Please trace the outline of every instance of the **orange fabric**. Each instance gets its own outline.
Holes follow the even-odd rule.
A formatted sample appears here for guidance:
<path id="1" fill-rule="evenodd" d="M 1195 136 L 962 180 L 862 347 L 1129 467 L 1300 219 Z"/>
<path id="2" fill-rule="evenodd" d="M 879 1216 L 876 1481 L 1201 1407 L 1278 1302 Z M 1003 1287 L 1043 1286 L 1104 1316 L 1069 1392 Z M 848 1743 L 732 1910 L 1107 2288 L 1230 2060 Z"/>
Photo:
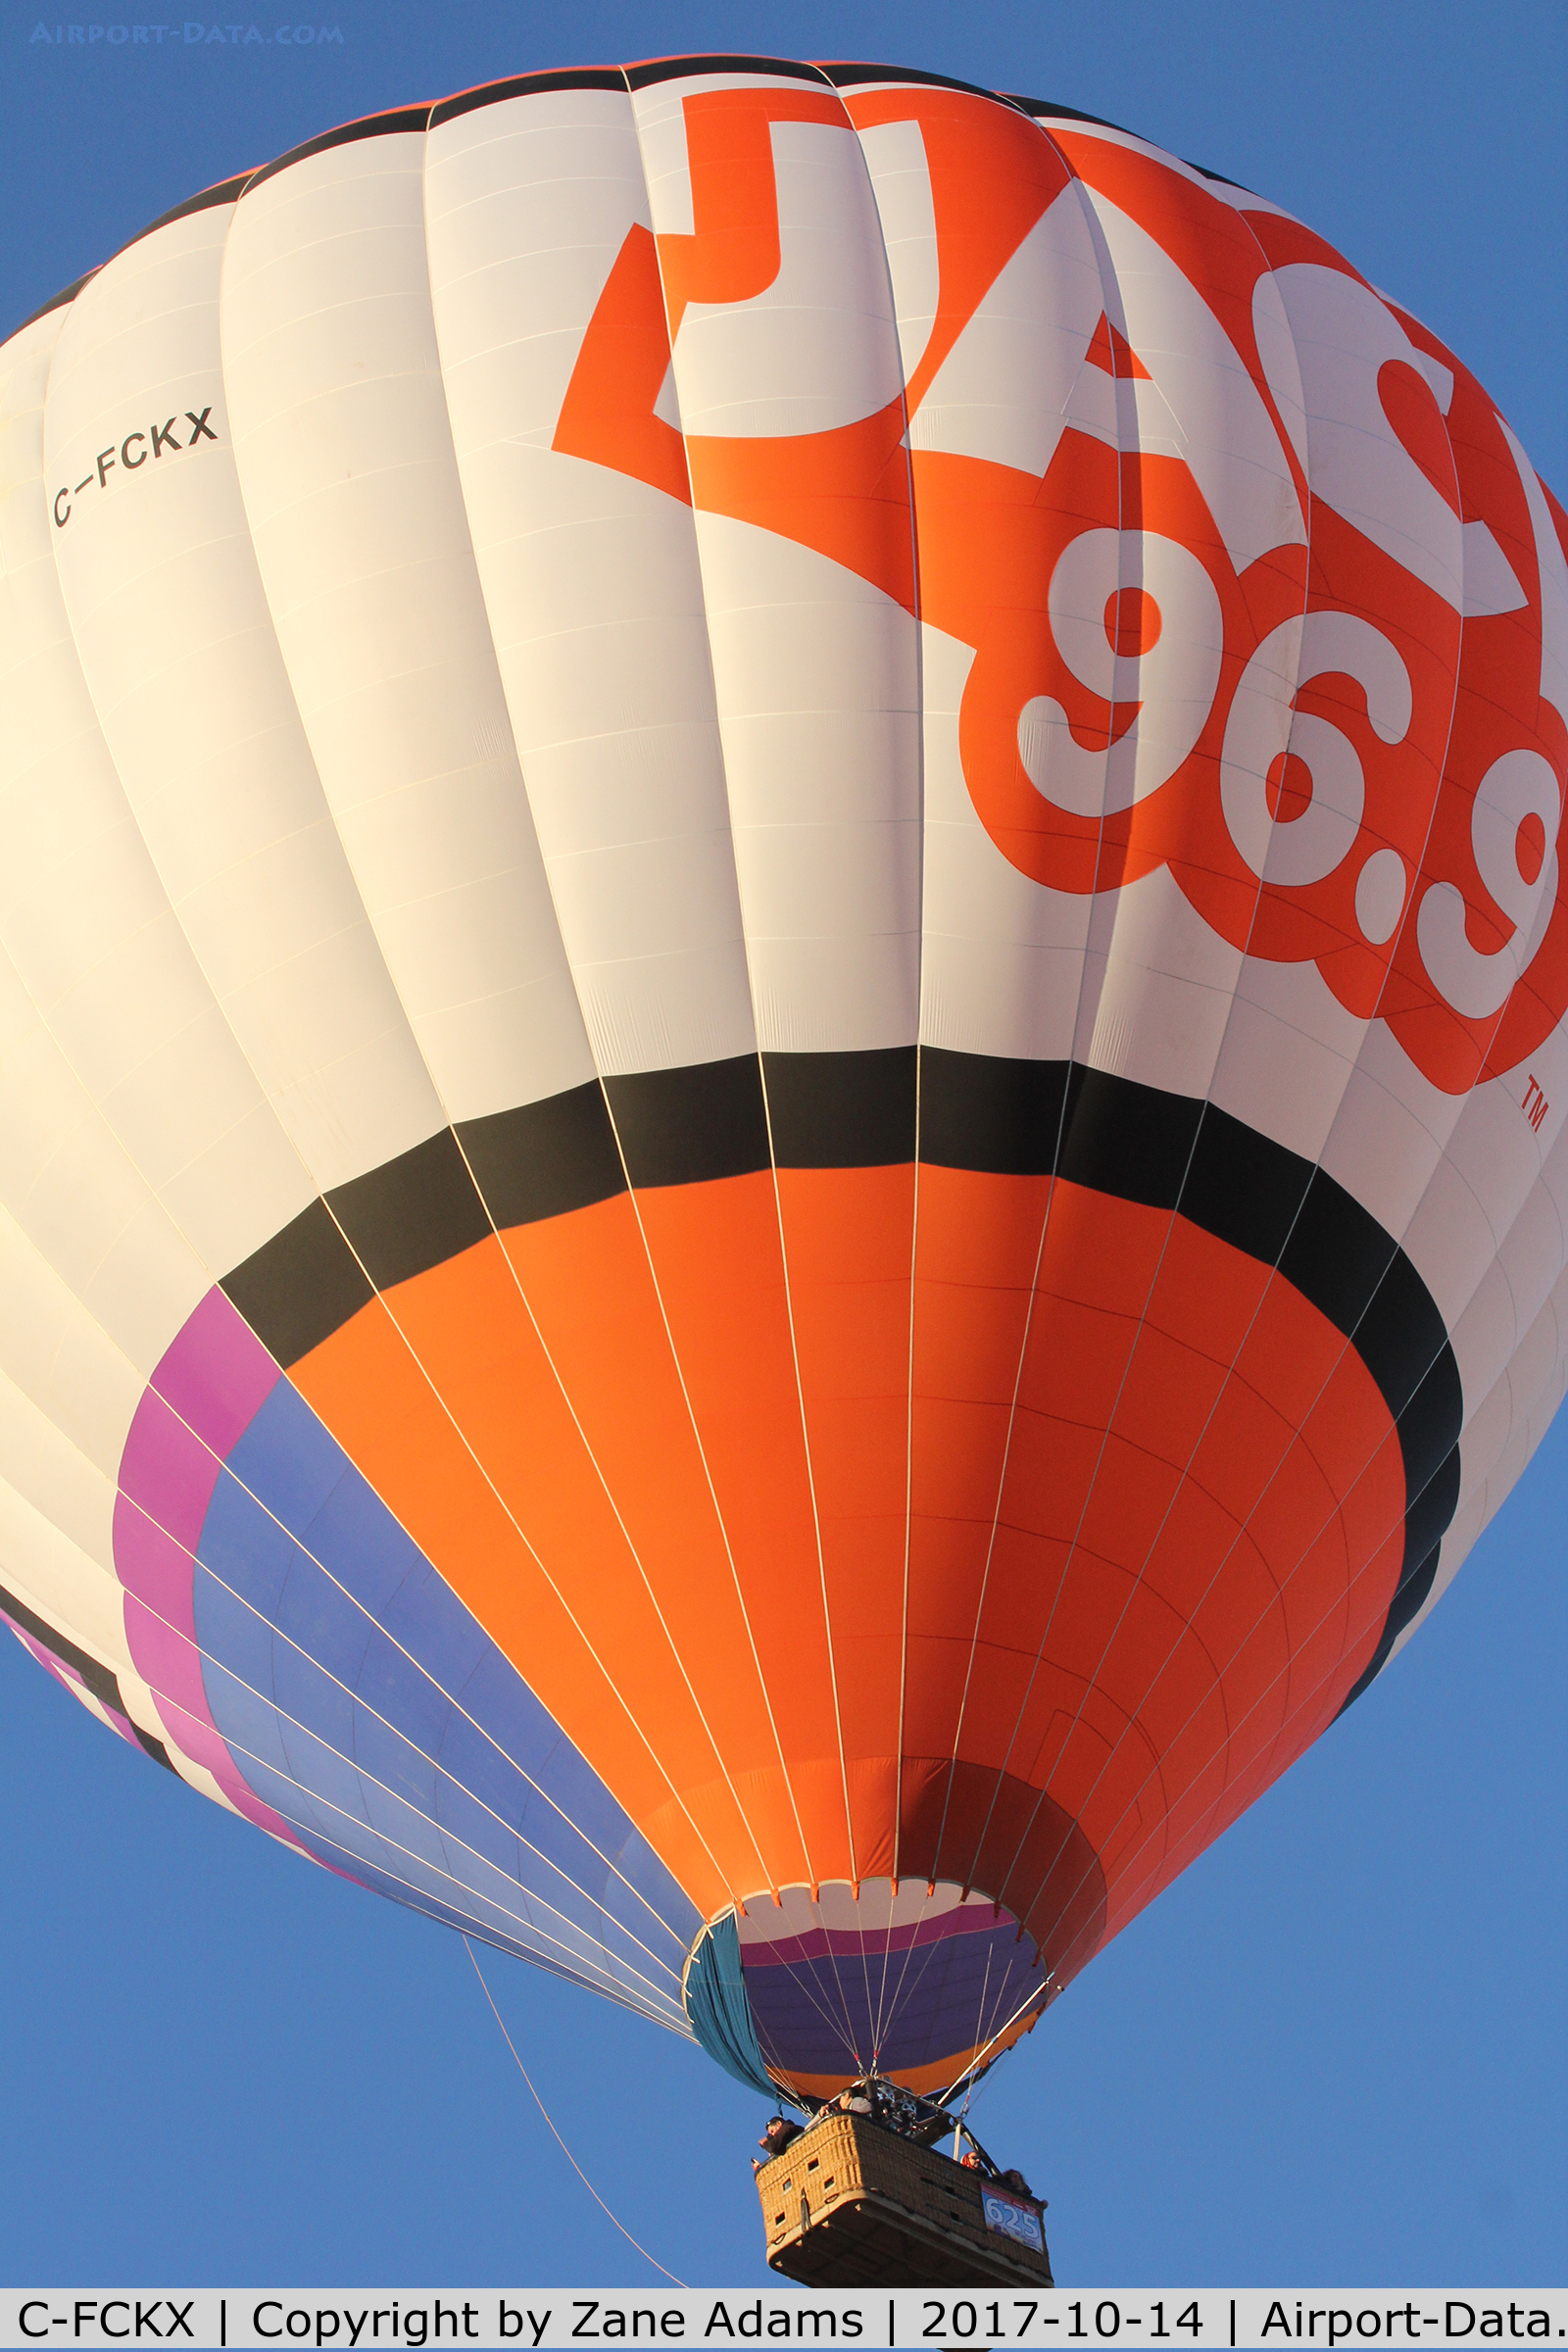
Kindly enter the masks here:
<path id="1" fill-rule="evenodd" d="M 1112 1886 L 1111 1933 L 1118 1924 L 1118 1872 L 1143 1873 L 1197 1823 L 1212 1822 L 1239 1771 L 1256 1793 L 1329 1720 L 1370 1655 L 1402 1561 L 1403 1461 L 1382 1397 L 1353 1348 L 1282 1279 L 1180 1219 L 1057 1183 L 1052 1205 L 1005 1479 L 999 1478 L 1004 1413 L 992 1407 L 990 1444 L 944 1460 L 944 1518 L 917 1525 L 921 1614 L 911 1617 L 905 1754 L 950 1753 L 1047 1790 L 1084 1830 Z M 956 1317 L 952 1293 L 965 1192 L 971 1229 L 1016 1229 L 981 1200 L 1020 1181 L 949 1175 L 947 1226 L 932 1235 L 946 1294 L 928 1321 L 924 1215 L 916 1318 L 917 1406 Z M 983 1603 L 956 1622 L 943 1614 L 944 1594 L 972 1604 L 983 1547 L 992 1549 Z M 1016 1288 L 1004 1311 L 1016 1328 L 1027 1290 L 1027 1237 L 1013 1243 Z M 997 1316 L 994 1263 L 981 1262 L 972 1318 Z M 967 1882 L 978 1859 L 944 1842 L 942 1873 Z M 946 1585 L 943 1554 L 956 1522 L 956 1576 Z M 1031 1890 L 1009 1885 L 1004 1899 L 1027 1918 Z M 923 1171 L 922 1208 L 942 1198 Z M 960 1725 L 960 1663 L 971 1679 Z"/>
<path id="2" fill-rule="evenodd" d="M 1064 1183 L 922 1167 L 913 1299 L 912 1475 L 908 1460 L 913 1169 L 807 1170 L 765 1174 L 646 1194 L 612 1200 L 481 1245 L 373 1302 L 296 1368 L 300 1388 L 706 1911 L 764 1887 L 892 1872 L 978 1886 L 1023 1918 L 1063 1981 L 1324 1728 L 1372 1653 L 1402 1559 L 1403 1459 L 1385 1403 L 1355 1351 L 1287 1282 L 1184 1221 Z"/>
<path id="3" fill-rule="evenodd" d="M 1163 865 L 1206 924 L 1251 956 L 1286 964 L 1313 961 L 1333 994 L 1356 1018 L 1381 1017 L 1426 1077 L 1451 1095 L 1528 1063 L 1568 1002 L 1568 863 L 1543 943 L 1500 1017 L 1462 1014 L 1427 974 L 1414 922 L 1374 941 L 1359 923 L 1354 897 L 1371 849 L 1393 848 L 1404 861 L 1411 906 L 1434 881 L 1460 892 L 1470 945 L 1490 954 L 1513 928 L 1479 873 L 1472 823 L 1476 786 L 1505 750 L 1534 749 L 1562 780 L 1568 748 L 1561 717 L 1539 694 L 1543 612 L 1540 570 L 1518 472 L 1493 403 L 1437 337 L 1395 308 L 1415 348 L 1452 375 L 1453 397 L 1443 415 L 1420 368 L 1390 360 L 1377 378 L 1381 409 L 1410 460 L 1455 514 L 1492 531 L 1525 596 L 1517 611 L 1467 616 L 1310 489 L 1258 347 L 1253 298 L 1266 273 L 1305 262 L 1365 285 L 1324 239 L 1282 215 L 1243 208 L 1166 161 L 1064 121 L 1047 129 L 984 96 L 910 85 L 835 94 L 794 86 L 694 93 L 685 102 L 695 231 L 658 240 L 659 287 L 648 229 L 633 228 L 584 340 L 557 445 L 817 549 L 916 610 L 975 653 L 960 707 L 960 760 L 976 811 L 1003 855 L 1029 878 L 1068 892 L 1106 894 Z M 1310 523 L 1310 548 L 1284 540 L 1237 571 L 1188 464 L 1136 446 L 1146 436 L 1126 409 L 1119 452 L 1086 431 L 1064 429 L 1045 476 L 917 446 L 920 403 L 979 303 L 1037 220 L 1078 174 L 1134 220 L 1212 315 L 1274 426 L 1279 465 Z M 929 168 L 939 279 L 934 327 L 903 399 L 828 434 L 689 439 L 679 466 L 679 437 L 653 416 L 670 339 L 691 300 L 746 301 L 771 283 L 781 252 L 771 125 L 785 120 L 917 124 Z M 1105 703 L 1070 671 L 1054 642 L 1046 600 L 1054 568 L 1069 542 L 1091 529 L 1167 536 L 1202 564 L 1220 604 L 1223 655 L 1202 733 L 1165 782 L 1102 820 L 1051 806 L 1025 771 L 1019 714 L 1040 697 L 1060 705 L 1078 747 L 1098 751 L 1127 735 L 1138 706 Z M 1366 779 L 1358 850 L 1316 880 L 1293 883 L 1250 871 L 1223 816 L 1218 779 L 1226 723 L 1246 663 L 1266 637 L 1304 611 L 1350 612 L 1378 630 L 1404 664 L 1413 693 L 1411 724 L 1391 743 L 1372 726 L 1361 690 L 1329 673 L 1306 681 L 1297 708 L 1345 733 Z M 1167 356 L 1134 352 L 1106 311 L 1086 339 L 1084 367 L 1157 382 Z"/>
<path id="4" fill-rule="evenodd" d="M 1102 313 L 1085 356 L 1088 364 L 1116 378 L 1152 380 L 1150 372 L 1137 358 L 1121 332 L 1108 321 L 1106 315 Z"/>
<path id="5" fill-rule="evenodd" d="M 691 500 L 685 445 L 679 429 L 654 414 L 671 359 L 657 251 L 652 231 L 635 223 L 628 233 L 589 323 L 559 416 L 552 445 L 555 450 L 615 467 L 689 505 Z"/>
<path id="6" fill-rule="evenodd" d="M 595 1604 L 586 1628 L 537 1559 L 378 1298 L 292 1368 L 295 1385 L 467 1607 L 521 1669 L 566 1732 L 637 1820 L 654 1813 L 686 1772 L 696 1733 L 635 1598 L 625 1562 L 604 1535 L 577 1446 L 561 1423 L 523 1351 L 486 1341 L 485 1328 L 501 1289 L 492 1272 L 499 1250 L 491 1243 L 401 1289 L 425 1292 L 416 1322 L 459 1308 L 471 1284 L 470 1259 L 493 1261 L 481 1311 L 466 1330 L 459 1312 L 452 1328 L 466 1344 L 476 1383 L 490 1374 L 492 1403 L 511 1402 L 517 1441 L 530 1440 L 548 1466 L 549 1506 L 559 1521 L 576 1524 L 579 1576 Z M 723 1902 L 730 1886 L 684 1812 L 674 1809 L 662 1851 L 665 1862 L 699 1901 Z M 498 1484 L 507 1477 L 506 1445 L 486 1466 Z"/>
<path id="7" fill-rule="evenodd" d="M 693 233 L 662 235 L 658 239 L 671 340 L 677 335 L 688 303 L 741 303 L 764 291 L 778 275 L 782 259 L 771 137 L 773 122 L 802 122 L 843 126 L 846 113 L 836 93 L 826 88 L 775 80 L 766 86 L 718 89 L 689 95 L 683 104 L 692 202 Z"/>
<path id="8" fill-rule="evenodd" d="M 637 1197 L 650 1255 L 727 1540 L 783 1753 L 793 1768 L 797 1759 L 821 1759 L 828 1767 L 825 1787 L 808 1800 L 795 1789 L 787 1818 L 778 1817 L 769 1855 L 772 1885 L 851 1876 L 846 1804 L 838 1765 L 830 1655 L 772 1177 L 762 1173 L 700 1187 L 652 1190 Z M 622 1364 L 614 1412 L 635 1416 L 637 1366 Z M 811 1823 L 804 1844 L 795 1824 L 796 1805 Z"/>
<path id="9" fill-rule="evenodd" d="M 687 441 L 694 500 L 698 507 L 756 524 L 807 545 L 863 577 L 912 612 L 915 607 L 913 543 L 907 457 L 904 449 L 905 408 L 901 396 L 867 418 L 828 431 L 766 439 L 691 435 Z"/>
<path id="10" fill-rule="evenodd" d="M 778 1183 L 846 1755 L 851 1767 L 855 1877 L 892 1872 L 897 1781 L 908 1460 L 908 1402 L 914 1192 L 913 1166 L 858 1170 L 780 1170 Z"/>
<path id="11" fill-rule="evenodd" d="M 717 1511 L 630 1197 L 623 1194 L 575 1214 L 508 1231 L 505 1248 L 662 1617 L 711 1739 L 696 1818 L 720 1852 L 736 1891 L 774 1882 L 777 1867 L 797 1868 L 801 1844 Z M 693 1189 L 720 1196 L 724 1186 Z"/>
<path id="12" fill-rule="evenodd" d="M 686 309 L 692 303 L 740 303 L 766 290 L 781 269 L 780 229 L 771 140 L 775 122 L 815 122 L 851 132 L 851 123 L 835 92 L 777 82 L 766 87 L 697 92 L 684 101 L 695 230 L 657 237 L 640 224 L 630 228 L 586 330 L 552 446 L 642 479 L 701 509 L 754 523 L 807 545 L 872 582 L 912 612 L 915 605 L 913 540 L 904 397 L 895 395 L 879 412 L 831 430 L 782 436 L 683 435 L 653 414 Z"/>
<path id="13" fill-rule="evenodd" d="M 846 92 L 844 106 L 858 129 L 907 120 L 918 122 L 929 169 L 940 264 L 939 303 L 930 340 L 906 389 L 911 416 L 969 318 L 1006 262 L 1073 175 L 1059 153 L 1031 121 L 1002 103 L 963 92 L 906 85 L 894 89 Z"/>

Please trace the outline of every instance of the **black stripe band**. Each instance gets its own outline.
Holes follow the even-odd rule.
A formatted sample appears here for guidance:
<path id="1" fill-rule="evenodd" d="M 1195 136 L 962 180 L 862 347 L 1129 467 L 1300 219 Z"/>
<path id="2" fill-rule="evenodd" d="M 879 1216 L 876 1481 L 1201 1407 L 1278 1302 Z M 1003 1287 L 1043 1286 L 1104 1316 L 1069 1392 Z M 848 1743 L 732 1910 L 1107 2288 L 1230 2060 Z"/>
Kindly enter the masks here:
<path id="1" fill-rule="evenodd" d="M 12 330 L 12 335 L 19 334 L 56 310 L 70 305 L 98 271 L 95 267 L 34 310 Z"/>
<path id="2" fill-rule="evenodd" d="M 626 81 L 633 90 L 669 80 L 723 74 L 751 74 L 821 84 L 828 79 L 819 68 L 803 62 L 741 54 L 712 54 L 645 61 L 626 68 Z"/>
<path id="3" fill-rule="evenodd" d="M 1050 1174 L 1114 1198 L 1173 1213 L 1279 1273 L 1355 1347 L 1385 1400 L 1402 1446 L 1407 1502 L 1404 1569 L 1378 1653 L 1352 1696 L 1365 1687 L 1431 1588 L 1441 1540 L 1457 1502 L 1463 1391 L 1443 1316 L 1407 1255 L 1351 1195 L 1321 1169 L 1214 1106 L 1064 1061 L 1042 1063 L 909 1047 L 855 1054 L 767 1054 L 612 1079 L 445 1131 L 314 1203 L 224 1280 L 224 1292 L 285 1368 L 318 1345 L 381 1291 L 444 1262 L 499 1230 L 567 1213 L 621 1192 L 719 1181 L 769 1168 L 847 1168 L 912 1163 L 924 1164 L 1018 1177 Z"/>
<path id="4" fill-rule="evenodd" d="M 253 174 L 247 171 L 198 192 L 159 216 L 116 250 L 113 260 L 163 228 L 204 211 L 236 202 Z M 97 265 L 24 318 L 12 332 L 19 333 L 54 310 L 71 304 L 105 265 Z"/>
<path id="5" fill-rule="evenodd" d="M 430 130 L 469 113 L 513 98 L 574 90 L 598 90 L 627 94 L 626 76 L 619 69 L 595 68 L 530 74 L 512 76 L 454 95 L 438 103 L 429 114 Z"/>
<path id="6" fill-rule="evenodd" d="M 130 1715 L 114 1673 L 47 1622 L 19 1597 L 0 1585 L 0 1609 L 60 1662 L 71 1668 L 100 1704 L 123 1720 L 146 1754 L 172 1772 L 175 1770 L 162 1741 L 138 1726 Z"/>
<path id="7" fill-rule="evenodd" d="M 947 75 L 905 66 L 883 65 L 860 61 L 821 61 L 821 70 L 836 86 L 844 88 L 867 84 L 906 85 L 946 90 L 979 97 L 1006 105 L 1012 102 L 985 87 Z"/>
<path id="8" fill-rule="evenodd" d="M 1018 93 L 1001 93 L 1007 101 L 1035 119 L 1050 119 L 1080 122 L 1095 127 L 1103 127 L 1136 138 L 1141 135 L 1114 122 L 1062 103 L 1035 99 Z"/>
<path id="9" fill-rule="evenodd" d="M 384 135 L 424 134 L 432 109 L 428 103 L 382 112 L 332 128 L 305 142 L 255 171 L 244 183 L 246 193 L 294 165 L 334 148 Z"/>
<path id="10" fill-rule="evenodd" d="M 1152 147 L 1157 144 L 1119 124 L 1068 106 L 1007 94 L 1007 102 L 1038 121 L 1052 119 L 1084 123 L 1092 127 L 1104 127 Z M 1227 175 L 1186 159 L 1177 159 L 1208 180 L 1237 188 L 1243 194 L 1251 193 L 1247 187 Z"/>

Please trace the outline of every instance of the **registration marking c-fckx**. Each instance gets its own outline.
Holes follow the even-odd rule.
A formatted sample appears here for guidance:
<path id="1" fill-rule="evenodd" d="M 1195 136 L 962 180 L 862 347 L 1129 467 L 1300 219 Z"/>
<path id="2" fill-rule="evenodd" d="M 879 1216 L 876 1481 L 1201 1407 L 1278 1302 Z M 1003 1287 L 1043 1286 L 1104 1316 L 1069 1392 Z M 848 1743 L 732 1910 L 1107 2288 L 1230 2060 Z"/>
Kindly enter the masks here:
<path id="1" fill-rule="evenodd" d="M 210 422 L 213 403 L 198 410 L 185 410 L 182 417 L 172 414 L 161 426 L 156 421 L 144 428 L 133 428 L 117 445 L 114 441 L 94 456 L 92 467 L 74 486 L 62 486 L 55 495 L 52 512 L 56 527 L 63 529 L 72 517 L 74 500 L 91 488 L 107 489 L 110 471 L 135 472 L 151 459 L 161 461 L 166 454 L 194 449 L 201 440 L 217 443 L 219 436 Z M 181 442 L 175 428 L 189 426 L 188 436 Z"/>

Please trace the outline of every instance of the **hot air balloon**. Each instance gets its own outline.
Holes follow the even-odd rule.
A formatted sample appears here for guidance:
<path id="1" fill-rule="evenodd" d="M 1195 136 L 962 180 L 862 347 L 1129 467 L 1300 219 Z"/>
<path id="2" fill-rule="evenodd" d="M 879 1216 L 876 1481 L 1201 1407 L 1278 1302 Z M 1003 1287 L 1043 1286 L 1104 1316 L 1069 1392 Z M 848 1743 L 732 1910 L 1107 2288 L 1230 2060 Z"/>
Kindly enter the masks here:
<path id="1" fill-rule="evenodd" d="M 1428 1612 L 1526 1465 L 1564 1391 L 1568 939 L 1557 850 L 1568 751 L 1565 518 L 1480 384 L 1432 333 L 1281 208 L 1098 120 L 896 69 L 716 57 L 525 76 L 345 125 L 170 213 L 2 348 L 2 1606 L 37 1657 L 122 1738 L 316 1861 L 694 2036 L 740 2080 L 811 2105 L 867 2077 L 935 2102 L 1028 2031 L 1078 1971 L 1362 1693 Z"/>

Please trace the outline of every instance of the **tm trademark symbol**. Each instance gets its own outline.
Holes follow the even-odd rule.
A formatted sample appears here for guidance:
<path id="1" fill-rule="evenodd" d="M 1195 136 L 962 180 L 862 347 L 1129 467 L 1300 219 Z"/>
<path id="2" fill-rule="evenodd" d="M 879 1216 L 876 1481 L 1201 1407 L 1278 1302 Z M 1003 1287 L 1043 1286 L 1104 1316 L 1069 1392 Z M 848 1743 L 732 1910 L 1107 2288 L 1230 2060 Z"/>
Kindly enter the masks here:
<path id="1" fill-rule="evenodd" d="M 1530 1073 L 1522 1107 L 1533 1129 L 1539 1131 L 1549 1105 L 1534 1075 Z"/>

